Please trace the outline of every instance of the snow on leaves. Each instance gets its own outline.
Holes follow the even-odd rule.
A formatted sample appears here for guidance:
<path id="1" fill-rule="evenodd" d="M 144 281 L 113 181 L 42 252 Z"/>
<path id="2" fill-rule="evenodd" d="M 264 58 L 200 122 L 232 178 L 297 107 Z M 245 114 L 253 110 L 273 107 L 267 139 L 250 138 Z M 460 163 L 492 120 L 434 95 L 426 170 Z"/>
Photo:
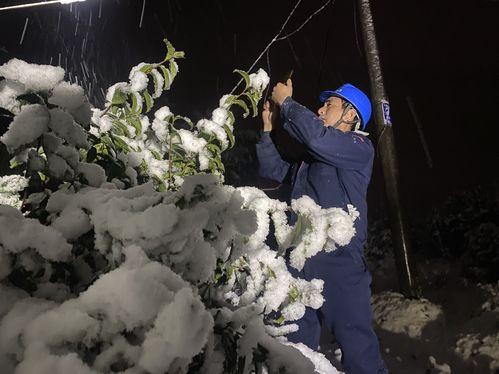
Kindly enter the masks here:
<path id="1" fill-rule="evenodd" d="M 152 122 L 147 115 L 160 95 L 171 86 L 178 72 L 177 59 L 185 57 L 166 40 L 167 54 L 160 64 L 142 63 L 131 69 L 128 82 L 117 83 L 108 90 L 106 108 L 91 110 L 82 88 L 63 81 L 63 69 L 29 64 L 15 59 L 0 67 L 0 105 L 16 116 L 1 139 L 13 156 L 11 166 L 16 174 L 0 178 L 0 204 L 0 220 L 0 281 L 0 298 L 7 303 L 0 316 L 0 363 L 20 373 L 96 373 L 114 371 L 165 373 L 216 373 L 227 372 L 250 373 L 256 366 L 270 372 L 311 373 L 331 372 L 319 354 L 283 345 L 278 339 L 298 328 L 293 322 L 302 317 L 306 307 L 321 307 L 323 280 L 308 281 L 292 277 L 282 254 L 289 249 L 291 265 L 300 270 L 307 259 L 322 250 L 330 251 L 349 242 L 355 233 L 353 222 L 358 215 L 354 208 L 323 210 L 307 197 L 292 202 L 292 206 L 269 198 L 257 188 L 235 188 L 221 184 L 221 153 L 234 144 L 232 106 L 241 108 L 244 116 L 257 113 L 257 104 L 270 79 L 262 69 L 252 74 L 237 70 L 247 84 L 241 93 L 225 95 L 211 116 L 194 124 L 165 106 L 155 110 Z M 279 248 L 271 249 L 265 241 L 274 234 Z M 288 224 L 289 212 L 299 217 L 295 225 Z"/>
<path id="2" fill-rule="evenodd" d="M 68 261 L 71 251 L 71 245 L 68 244 L 60 232 L 52 228 L 41 224 L 38 220 L 34 219 L 25 218 L 20 211 L 12 207 L 0 205 L 0 244 L 7 253 L 16 254 L 33 248 L 41 256 L 46 260 L 57 261 Z"/>

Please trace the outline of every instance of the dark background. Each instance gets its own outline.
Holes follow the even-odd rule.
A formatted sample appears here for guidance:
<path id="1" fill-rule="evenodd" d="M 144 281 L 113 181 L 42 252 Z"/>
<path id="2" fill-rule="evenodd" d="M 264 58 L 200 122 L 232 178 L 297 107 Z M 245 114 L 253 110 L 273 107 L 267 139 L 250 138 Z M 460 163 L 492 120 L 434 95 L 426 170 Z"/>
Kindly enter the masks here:
<path id="1" fill-rule="evenodd" d="M 478 185 L 496 189 L 498 164 L 499 63 L 498 32 L 499 1 L 445 1 L 373 0 L 372 5 L 387 93 L 390 99 L 401 172 L 401 184 L 404 203 L 411 219 L 421 217 L 455 191 L 471 189 Z M 184 50 L 188 58 L 180 63 L 180 74 L 165 101 L 175 113 L 187 115 L 196 120 L 209 113 L 217 106 L 220 97 L 231 90 L 238 78 L 231 72 L 236 68 L 247 69 L 278 31 L 296 2 L 292 0 L 243 1 L 227 0 L 146 0 L 142 27 L 138 28 L 144 0 L 89 0 L 69 5 L 53 5 L 13 11 L 0 11 L 0 64 L 16 57 L 33 63 L 57 65 L 59 60 L 68 73 L 67 79 L 83 83 L 93 104 L 100 106 L 103 102 L 102 91 L 115 82 L 126 80 L 130 67 L 142 61 L 161 61 L 165 52 L 162 41 L 166 36 L 178 50 Z M 357 11 L 354 0 L 336 0 L 291 38 L 273 45 L 269 53 L 272 82 L 279 80 L 290 68 L 294 69 L 294 98 L 315 111 L 318 106 L 317 95 L 322 90 L 350 82 L 368 91 L 368 78 Z M 228 157 L 240 172 L 234 183 L 256 184 L 253 144 L 259 124 L 257 119 L 238 119 L 236 135 L 240 135 L 239 150 Z M 377 159 L 369 194 L 371 217 L 385 217 L 383 182 Z M 303 0 L 286 29 L 292 31 L 326 0 Z M 416 125 L 408 106 L 406 97 L 412 98 L 433 163 L 430 169 Z M 1 6 L 27 3 L 27 0 L 1 1 Z M 269 70 L 264 57 L 256 66 Z M 20 41 L 26 19 L 28 23 L 22 45 Z"/>

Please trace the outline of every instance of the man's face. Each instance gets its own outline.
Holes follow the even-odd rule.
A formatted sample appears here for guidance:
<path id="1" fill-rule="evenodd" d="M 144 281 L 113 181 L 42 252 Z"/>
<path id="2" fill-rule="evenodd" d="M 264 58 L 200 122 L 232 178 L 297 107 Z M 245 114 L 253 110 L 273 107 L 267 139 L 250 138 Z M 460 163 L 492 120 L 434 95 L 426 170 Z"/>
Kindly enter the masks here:
<path id="1" fill-rule="evenodd" d="M 341 117 L 343 112 L 342 103 L 342 99 L 335 97 L 330 97 L 325 101 L 323 106 L 318 109 L 319 118 L 323 121 L 326 127 L 334 125 Z"/>
<path id="2" fill-rule="evenodd" d="M 319 118 L 324 122 L 324 126 L 329 127 L 334 125 L 341 119 L 344 109 L 342 105 L 343 101 L 341 98 L 336 97 L 332 96 L 325 101 L 323 106 L 318 109 Z M 355 116 L 355 110 L 350 108 L 343 116 L 343 120 L 347 121 L 351 121 Z M 351 125 L 340 123 L 337 128 L 342 131 L 346 131 L 350 130 Z"/>

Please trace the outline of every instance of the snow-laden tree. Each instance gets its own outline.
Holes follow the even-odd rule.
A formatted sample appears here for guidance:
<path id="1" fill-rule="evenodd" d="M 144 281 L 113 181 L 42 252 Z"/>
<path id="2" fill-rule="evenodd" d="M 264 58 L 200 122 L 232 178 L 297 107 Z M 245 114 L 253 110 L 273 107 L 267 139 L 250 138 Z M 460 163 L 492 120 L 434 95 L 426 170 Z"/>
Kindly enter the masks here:
<path id="1" fill-rule="evenodd" d="M 290 248 L 290 265 L 300 270 L 307 259 L 324 249 L 330 251 L 352 239 L 357 211 L 351 206 L 348 213 L 338 208 L 322 209 L 306 196 L 292 202 L 291 206 L 269 198 L 261 191 L 252 187 L 236 188 L 223 184 L 221 153 L 235 143 L 232 132 L 235 119 L 232 109 L 235 105 L 243 109 L 244 115 L 257 114 L 257 104 L 270 79 L 262 69 L 250 75 L 238 70 L 245 85 L 239 94 L 224 95 L 209 119 L 202 119 L 195 124 L 185 116 L 176 115 L 167 107 L 161 107 L 149 118 L 155 100 L 170 88 L 179 70 L 176 60 L 185 56 L 166 41 L 168 51 L 162 63 L 142 63 L 132 68 L 128 81 L 109 87 L 105 109 L 91 108 L 81 86 L 63 81 L 65 72 L 59 67 L 36 65 L 14 59 L 0 67 L 0 107 L 13 118 L 0 139 L 11 155 L 11 174 L 0 178 L 0 336 L 0 366 L 6 373 L 96 373 L 115 372 L 140 373 L 325 373 L 336 372 L 324 357 L 302 345 L 287 343 L 285 334 L 298 328 L 294 321 L 302 317 L 306 307 L 319 308 L 322 304 L 322 280 L 307 281 L 290 276 L 283 254 Z M 265 241 L 273 234 L 280 248 L 269 248 Z M 288 225 L 289 213 L 298 215 L 296 226 Z"/>

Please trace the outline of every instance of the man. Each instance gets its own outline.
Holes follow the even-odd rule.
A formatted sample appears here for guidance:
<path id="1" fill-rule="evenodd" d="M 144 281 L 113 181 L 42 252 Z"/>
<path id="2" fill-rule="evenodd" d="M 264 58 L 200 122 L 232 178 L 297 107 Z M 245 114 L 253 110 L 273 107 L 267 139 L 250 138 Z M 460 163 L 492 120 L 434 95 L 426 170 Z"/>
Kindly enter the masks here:
<path id="1" fill-rule="evenodd" d="M 286 84 L 278 83 L 273 90 L 271 100 L 279 107 L 284 130 L 305 147 L 305 156 L 298 168 L 293 168 L 291 163 L 282 159 L 270 135 L 273 120 L 269 102 L 265 103 L 263 113 L 264 132 L 257 146 L 257 153 L 260 165 L 259 172 L 262 177 L 282 182 L 289 173 L 293 174 L 291 198 L 295 199 L 306 194 L 323 208 L 338 207 L 346 208 L 347 204 L 353 204 L 361 215 L 355 222 L 356 234 L 349 245 L 341 247 L 329 253 L 321 252 L 308 260 L 300 273 L 290 267 L 292 274 L 307 279 L 319 278 L 324 280 L 324 304 L 319 311 L 308 308 L 304 316 L 298 323 L 300 330 L 287 336 L 290 341 L 303 343 L 316 351 L 319 347 L 321 321 L 334 333 L 342 351 L 343 368 L 347 374 L 382 373 L 387 372 L 380 354 L 377 338 L 372 328 L 372 313 L 370 303 L 370 287 L 371 277 L 363 257 L 363 248 L 366 242 L 367 230 L 367 213 L 366 194 L 371 175 L 374 155 L 373 146 L 363 131 L 371 116 L 371 105 L 367 96 L 353 85 L 347 84 L 334 91 L 323 91 L 320 98 L 324 105 L 318 110 L 319 117 L 292 99 L 292 81 L 288 80 Z"/>

